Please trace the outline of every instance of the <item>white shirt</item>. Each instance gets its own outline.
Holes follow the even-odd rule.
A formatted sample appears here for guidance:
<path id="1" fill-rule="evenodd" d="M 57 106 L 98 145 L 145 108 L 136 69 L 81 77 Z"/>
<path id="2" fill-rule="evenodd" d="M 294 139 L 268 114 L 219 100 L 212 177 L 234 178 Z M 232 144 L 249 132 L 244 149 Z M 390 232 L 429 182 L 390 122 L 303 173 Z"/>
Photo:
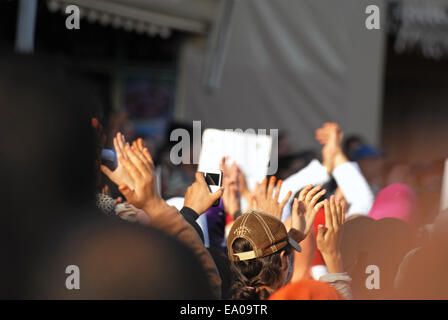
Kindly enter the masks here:
<path id="1" fill-rule="evenodd" d="M 346 200 L 349 205 L 347 216 L 354 214 L 362 214 L 367 215 L 373 204 L 374 196 L 357 163 L 353 162 L 346 162 L 335 168 L 332 173 Z M 285 197 L 288 191 L 292 191 L 293 195 L 298 191 L 308 185 L 322 185 L 330 181 L 330 176 L 325 168 L 318 160 L 314 159 L 307 166 L 283 181 L 282 187 L 279 198 L 280 202 Z M 293 198 L 291 197 L 283 209 L 282 218 L 283 221 L 291 215 L 291 205 Z"/>

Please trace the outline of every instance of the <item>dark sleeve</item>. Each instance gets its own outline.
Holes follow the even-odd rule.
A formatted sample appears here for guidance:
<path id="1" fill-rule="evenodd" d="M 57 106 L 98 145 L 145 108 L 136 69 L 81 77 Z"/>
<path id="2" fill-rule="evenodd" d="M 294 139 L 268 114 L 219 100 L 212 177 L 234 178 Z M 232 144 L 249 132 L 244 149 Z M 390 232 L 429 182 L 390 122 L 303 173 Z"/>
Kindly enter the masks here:
<path id="1" fill-rule="evenodd" d="M 204 244 L 204 235 L 199 225 L 196 221 L 196 220 L 199 216 L 193 209 L 184 206 L 180 211 L 181 214 L 188 223 L 195 229 Z"/>

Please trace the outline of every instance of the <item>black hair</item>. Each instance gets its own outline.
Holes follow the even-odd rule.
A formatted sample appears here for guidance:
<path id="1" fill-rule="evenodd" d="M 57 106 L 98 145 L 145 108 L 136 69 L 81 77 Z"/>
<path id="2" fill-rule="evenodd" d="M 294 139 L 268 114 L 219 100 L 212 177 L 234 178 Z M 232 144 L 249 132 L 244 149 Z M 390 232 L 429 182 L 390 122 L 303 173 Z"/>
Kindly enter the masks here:
<path id="1" fill-rule="evenodd" d="M 282 263 L 280 255 L 282 251 L 286 251 L 286 256 L 292 254 L 292 247 L 288 245 L 280 251 L 264 257 L 241 261 L 232 261 L 230 267 L 232 275 L 233 284 L 231 288 L 231 299 L 236 300 L 266 300 L 272 292 L 268 289 L 273 287 L 279 280 L 281 276 Z M 237 253 L 254 250 L 251 245 L 246 239 L 238 238 L 232 244 L 233 251 Z"/>
<path id="2" fill-rule="evenodd" d="M 324 190 L 324 188 L 327 192 L 319 198 L 317 202 L 315 203 L 318 203 L 326 199 L 330 200 L 331 195 L 334 195 L 338 186 L 336 181 L 333 176 L 330 180 L 322 185 L 322 189 L 320 190 Z M 299 190 L 294 194 L 293 198 L 298 198 L 299 195 L 303 189 L 303 188 Z M 293 202 L 291 202 L 290 207 L 292 211 Z"/>
<path id="3" fill-rule="evenodd" d="M 350 161 L 352 161 L 354 160 L 353 155 L 354 157 L 354 150 L 352 150 L 354 144 L 358 144 L 360 145 L 365 143 L 363 138 L 361 136 L 357 135 L 350 135 L 345 138 L 343 142 L 343 151 Z"/>

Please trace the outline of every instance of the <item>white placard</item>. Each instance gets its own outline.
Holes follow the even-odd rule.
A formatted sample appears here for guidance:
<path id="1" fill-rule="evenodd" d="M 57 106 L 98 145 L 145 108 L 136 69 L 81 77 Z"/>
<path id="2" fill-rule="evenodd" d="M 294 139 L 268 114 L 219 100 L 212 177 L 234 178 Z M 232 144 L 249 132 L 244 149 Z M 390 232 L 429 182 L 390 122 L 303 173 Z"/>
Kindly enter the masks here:
<path id="1" fill-rule="evenodd" d="M 199 166 L 198 171 L 204 171 L 210 169 L 219 169 L 219 164 L 223 156 L 229 157 L 228 163 L 235 162 L 246 176 L 246 180 L 249 188 L 253 189 L 255 183 L 260 181 L 266 176 L 271 155 L 272 139 L 270 135 L 246 133 L 247 132 L 237 132 L 214 129 L 206 129 L 203 134 L 202 139 L 202 143 L 199 161 Z"/>

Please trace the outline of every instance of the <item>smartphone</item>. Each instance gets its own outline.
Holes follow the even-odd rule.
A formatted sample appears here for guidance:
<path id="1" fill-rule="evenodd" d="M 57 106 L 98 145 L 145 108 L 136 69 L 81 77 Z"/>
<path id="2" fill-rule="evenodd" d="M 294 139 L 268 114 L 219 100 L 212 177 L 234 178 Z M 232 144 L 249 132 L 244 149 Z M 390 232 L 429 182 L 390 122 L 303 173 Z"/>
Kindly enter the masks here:
<path id="1" fill-rule="evenodd" d="M 215 192 L 221 188 L 222 184 L 222 171 L 220 170 L 208 170 L 204 172 L 203 172 L 205 180 L 209 188 L 210 192 Z M 213 205 L 214 207 L 218 206 L 220 201 L 219 202 L 219 198 Z"/>

